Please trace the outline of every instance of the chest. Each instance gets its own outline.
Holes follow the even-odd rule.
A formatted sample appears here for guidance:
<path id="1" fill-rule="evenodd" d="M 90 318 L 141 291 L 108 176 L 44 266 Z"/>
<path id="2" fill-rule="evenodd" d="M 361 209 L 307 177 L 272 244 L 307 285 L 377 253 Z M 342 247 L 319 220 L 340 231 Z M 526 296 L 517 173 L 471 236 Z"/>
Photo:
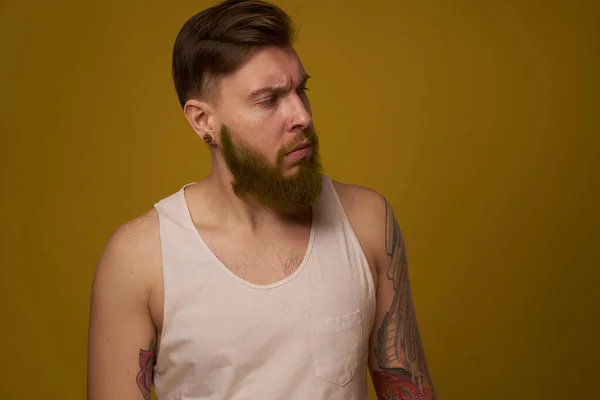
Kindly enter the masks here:
<path id="1" fill-rule="evenodd" d="M 236 233 L 221 231 L 204 231 L 202 237 L 208 252 L 212 254 L 216 263 L 227 269 L 243 280 L 255 285 L 269 285 L 280 281 L 290 276 L 299 268 L 306 257 L 311 235 L 309 226 L 286 230 L 285 232 L 256 235 L 245 233 Z"/>
<path id="2" fill-rule="evenodd" d="M 164 372 L 173 359 L 180 363 L 192 363 L 196 373 L 208 374 L 226 367 L 238 371 L 263 367 L 268 369 L 283 365 L 291 359 L 296 360 L 305 371 L 312 370 L 315 362 L 326 362 L 334 366 L 341 357 L 352 357 L 347 361 L 356 364 L 361 358 L 369 336 L 374 309 L 373 288 L 368 279 L 368 267 L 356 259 L 347 258 L 323 250 L 317 244 L 316 251 L 308 252 L 307 262 L 288 278 L 270 285 L 255 285 L 231 273 L 208 259 L 204 263 L 190 266 L 187 279 L 167 276 L 164 295 L 164 320 L 160 334 L 158 372 Z"/>
<path id="3" fill-rule="evenodd" d="M 238 277 L 253 284 L 260 285 L 268 285 L 284 279 L 291 275 L 298 269 L 304 258 L 306 247 L 283 246 L 279 247 L 263 244 L 255 246 L 239 247 L 241 246 L 228 246 L 220 244 L 210 248 L 220 264 Z"/>
<path id="4" fill-rule="evenodd" d="M 234 242 L 218 235 L 208 238 L 202 261 L 196 260 L 189 268 L 185 268 L 186 259 L 168 261 L 173 249 L 163 247 L 168 265 L 162 265 L 162 272 L 153 287 L 149 301 L 149 306 L 159 339 L 164 326 L 164 317 L 173 313 L 177 308 L 174 304 L 181 304 L 181 312 L 188 309 L 188 301 L 196 307 L 209 305 L 206 312 L 211 313 L 214 308 L 219 315 L 209 316 L 217 318 L 227 314 L 221 306 L 230 307 L 244 314 L 268 308 L 249 305 L 250 309 L 246 310 L 238 305 L 234 307 L 228 304 L 228 299 L 236 296 L 240 289 L 247 295 L 256 295 L 260 290 L 246 290 L 244 284 L 255 288 L 263 288 L 283 283 L 291 278 L 304 267 L 309 270 L 304 273 L 304 283 L 300 284 L 300 292 L 292 290 L 286 285 L 289 294 L 275 301 L 302 313 L 296 306 L 312 303 L 312 314 L 334 315 L 360 308 L 374 307 L 374 299 L 377 288 L 376 272 L 370 259 L 357 246 L 350 248 L 343 246 L 339 253 L 339 243 L 323 241 L 319 235 L 310 233 L 305 239 L 270 243 L 266 241 L 248 242 Z M 268 299 L 264 304 L 269 304 L 274 300 L 268 296 L 258 296 L 258 302 Z M 217 286 L 216 292 L 206 291 L 207 286 Z M 223 270 L 230 271 L 232 276 L 224 276 Z M 173 290 L 174 285 L 178 287 L 177 291 Z M 170 302 L 173 306 L 165 307 Z M 238 278 L 237 282 L 232 277 Z"/>
<path id="5" fill-rule="evenodd" d="M 363 392 L 352 385 L 363 386 L 368 344 L 375 314 L 375 289 L 368 261 L 357 242 L 348 235 L 317 229 L 303 240 L 281 240 L 270 243 L 250 243 L 245 248 L 216 239 L 202 248 L 195 239 L 166 242 L 163 246 L 163 288 L 155 292 L 154 308 L 161 317 L 157 324 L 158 353 L 155 374 L 158 390 L 166 392 L 170 382 L 175 386 L 184 388 L 186 397 L 208 397 L 212 394 L 226 392 L 232 383 L 250 393 L 263 394 L 252 398 L 289 398 L 288 382 L 294 382 L 299 398 L 350 398 L 348 391 Z M 265 272 L 272 268 L 278 271 L 266 284 L 253 284 L 251 275 L 245 275 L 245 279 L 225 264 L 230 260 L 247 259 L 248 269 Z M 290 256 L 296 260 L 295 270 L 278 275 Z M 301 394 L 300 387 L 307 391 Z"/>

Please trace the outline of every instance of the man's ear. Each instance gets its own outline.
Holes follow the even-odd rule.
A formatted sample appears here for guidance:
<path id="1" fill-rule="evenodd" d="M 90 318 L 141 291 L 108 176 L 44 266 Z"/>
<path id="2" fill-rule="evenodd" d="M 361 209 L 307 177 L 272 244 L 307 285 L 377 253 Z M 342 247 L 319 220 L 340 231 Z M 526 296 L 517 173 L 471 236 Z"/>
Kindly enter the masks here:
<path id="1" fill-rule="evenodd" d="M 207 134 L 210 135 L 214 138 L 216 135 L 216 131 L 217 121 L 212 108 L 207 102 L 197 99 L 190 99 L 185 103 L 183 111 L 187 120 L 192 128 L 201 139 Z"/>

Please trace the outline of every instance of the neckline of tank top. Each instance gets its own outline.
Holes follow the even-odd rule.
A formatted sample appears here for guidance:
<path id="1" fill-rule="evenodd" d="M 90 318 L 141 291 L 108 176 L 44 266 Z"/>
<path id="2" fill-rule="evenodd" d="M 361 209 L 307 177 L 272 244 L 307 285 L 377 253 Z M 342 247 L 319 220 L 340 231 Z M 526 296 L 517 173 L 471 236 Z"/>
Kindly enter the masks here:
<path id="1" fill-rule="evenodd" d="M 180 203 L 185 212 L 185 221 L 187 228 L 191 230 L 196 239 L 217 265 L 222 270 L 236 281 L 241 284 L 249 288 L 259 290 L 268 290 L 277 288 L 283 286 L 292 281 L 299 276 L 306 267 L 311 255 L 314 243 L 316 227 L 315 218 L 316 214 L 314 208 L 311 208 L 311 224 L 308 244 L 302 261 L 296 270 L 288 276 L 278 281 L 268 284 L 256 284 L 246 280 L 236 274 L 227 267 L 216 255 L 210 248 L 194 225 L 190 210 L 185 195 L 185 189 L 197 182 L 191 182 L 182 186 L 178 192 Z"/>

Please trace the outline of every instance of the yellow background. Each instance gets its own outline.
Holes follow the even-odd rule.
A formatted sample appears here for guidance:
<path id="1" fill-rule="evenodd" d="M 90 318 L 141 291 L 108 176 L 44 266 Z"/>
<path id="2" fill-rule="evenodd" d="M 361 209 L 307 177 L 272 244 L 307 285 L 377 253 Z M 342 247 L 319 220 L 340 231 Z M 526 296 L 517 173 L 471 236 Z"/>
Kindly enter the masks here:
<path id="1" fill-rule="evenodd" d="M 302 29 L 297 47 L 311 76 L 310 93 L 327 172 L 338 180 L 366 185 L 383 193 L 393 204 L 407 240 L 414 296 L 431 372 L 441 399 L 571 399 L 596 397 L 599 377 L 598 320 L 600 141 L 600 16 L 598 2 L 590 1 L 393 1 L 280 0 Z M 1 181 L 0 302 L 1 341 L 0 399 L 85 399 L 87 324 L 90 286 L 95 265 L 109 234 L 120 224 L 147 210 L 154 202 L 209 171 L 208 151 L 187 125 L 177 103 L 170 76 L 170 60 L 173 41 L 184 20 L 210 3 L 206 1 L 43 1 L 0 0 Z"/>

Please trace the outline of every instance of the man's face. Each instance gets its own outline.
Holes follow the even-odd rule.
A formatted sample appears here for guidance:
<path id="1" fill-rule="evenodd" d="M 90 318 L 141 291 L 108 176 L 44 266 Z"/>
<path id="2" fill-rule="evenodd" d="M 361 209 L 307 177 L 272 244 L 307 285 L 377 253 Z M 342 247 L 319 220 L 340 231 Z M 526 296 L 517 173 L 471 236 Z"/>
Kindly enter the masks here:
<path id="1" fill-rule="evenodd" d="M 314 129 L 309 102 L 305 92 L 307 76 L 297 55 L 292 49 L 268 48 L 258 51 L 249 57 L 239 70 L 220 81 L 220 102 L 216 109 L 221 125 L 220 151 L 234 179 L 233 190 L 239 196 L 248 194 L 267 204 L 288 211 L 296 211 L 311 205 L 318 196 L 321 190 L 322 176 L 318 150 L 318 139 Z"/>

